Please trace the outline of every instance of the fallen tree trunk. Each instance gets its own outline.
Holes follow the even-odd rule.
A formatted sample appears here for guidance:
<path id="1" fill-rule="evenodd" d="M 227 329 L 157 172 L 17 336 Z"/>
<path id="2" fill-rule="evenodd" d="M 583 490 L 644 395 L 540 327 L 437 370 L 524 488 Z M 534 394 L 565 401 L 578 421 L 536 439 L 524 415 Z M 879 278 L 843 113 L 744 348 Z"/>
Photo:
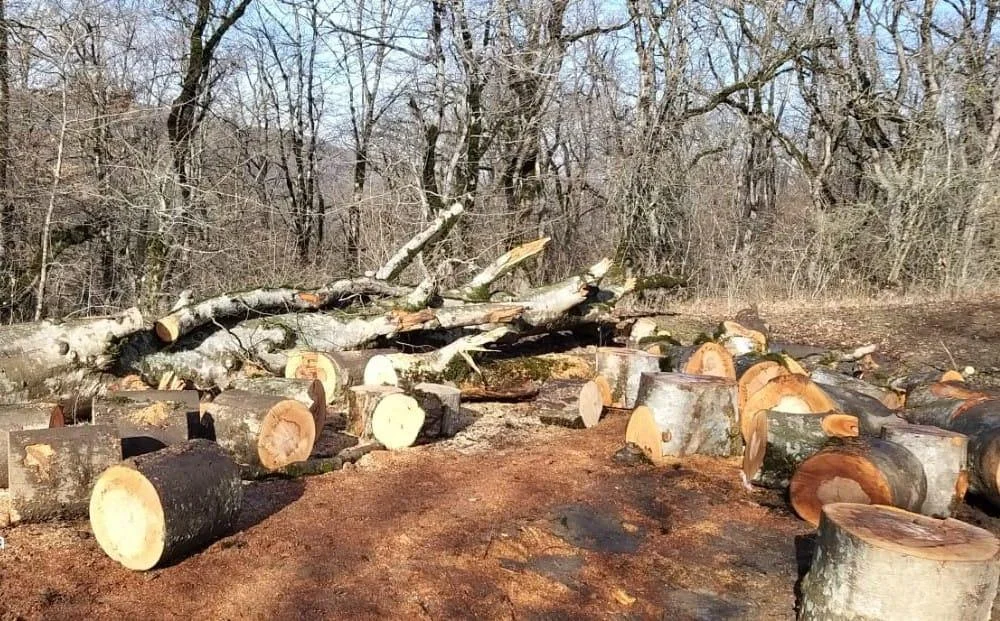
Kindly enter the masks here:
<path id="1" fill-rule="evenodd" d="M 575 379 L 550 381 L 541 387 L 535 402 L 539 418 L 543 423 L 581 429 L 595 427 L 599 421 L 604 406 L 602 392 L 598 384 L 591 380 Z"/>
<path id="2" fill-rule="evenodd" d="M 386 281 L 392 281 L 409 265 L 424 248 L 445 237 L 464 212 L 464 208 L 461 203 L 456 203 L 442 212 L 423 230 L 418 233 L 402 246 L 375 272 L 374 277 L 379 280 Z"/>
<path id="3" fill-rule="evenodd" d="M 749 440 L 753 416 L 760 411 L 770 410 L 783 412 L 816 414 L 838 411 L 835 403 L 814 383 L 806 376 L 794 374 L 776 376 L 762 387 L 749 395 L 740 414 L 741 431 L 745 440 Z"/>
<path id="4" fill-rule="evenodd" d="M 743 473 L 746 481 L 765 487 L 783 489 L 787 487 L 796 469 L 803 461 L 831 444 L 835 444 L 837 438 L 855 437 L 859 435 L 858 420 L 854 416 L 836 413 L 817 414 L 809 413 L 794 413 L 765 410 L 757 412 L 752 418 L 750 436 L 747 441 L 743 461 Z"/>
<path id="5" fill-rule="evenodd" d="M 632 415 L 626 433 L 626 440 L 642 448 L 654 463 L 660 463 L 665 456 L 680 456 L 695 454 L 730 456 L 739 454 L 741 447 L 737 417 L 737 390 L 734 382 L 725 378 L 659 372 L 642 374 L 636 408 Z"/>
<path id="6" fill-rule="evenodd" d="M 355 435 L 362 441 L 373 440 L 390 450 L 405 448 L 414 445 L 426 421 L 426 413 L 415 399 L 396 386 L 374 385 L 363 385 L 349 388 L 348 395 L 347 431 Z"/>
<path id="7" fill-rule="evenodd" d="M 834 402 L 836 410 L 857 416 L 861 426 L 861 433 L 868 435 L 877 436 L 881 434 L 884 427 L 901 424 L 903 420 L 886 407 L 882 402 L 867 395 L 840 386 L 824 385 L 821 390 Z"/>
<path id="8" fill-rule="evenodd" d="M 810 375 L 811 379 L 822 386 L 827 386 L 839 388 L 859 393 L 876 400 L 890 410 L 897 410 L 903 408 L 903 402 L 898 393 L 871 384 L 855 377 L 823 367 L 816 367 Z"/>
<path id="9" fill-rule="evenodd" d="M 647 372 L 657 372 L 661 370 L 661 357 L 641 350 L 611 347 L 602 347 L 597 349 L 595 368 L 597 376 L 602 377 L 610 388 L 612 407 L 632 409 L 635 405 L 638 393 L 641 375 Z"/>
<path id="10" fill-rule="evenodd" d="M 960 433 L 940 429 L 936 427 L 915 425 L 903 425 L 883 428 L 882 438 L 900 445 L 912 452 L 922 464 L 927 483 L 927 493 L 924 501 L 918 509 L 919 513 L 936 517 L 949 517 L 962 501 L 968 488 L 967 462 L 968 458 L 968 437 Z"/>
<path id="11" fill-rule="evenodd" d="M 993 392 L 971 388 L 963 382 L 936 382 L 914 387 L 907 393 L 906 402 L 907 409 L 916 409 L 931 405 L 938 405 L 943 401 L 949 400 L 954 401 L 984 400 L 1000 398 L 1000 394 Z"/>
<path id="12" fill-rule="evenodd" d="M 491 295 L 490 287 L 496 281 L 503 277 L 522 263 L 542 252 L 550 240 L 550 237 L 544 237 L 516 247 L 503 254 L 484 268 L 465 284 L 454 290 L 445 292 L 444 296 L 474 302 L 484 302 L 489 300 Z"/>
<path id="13" fill-rule="evenodd" d="M 107 555 L 128 569 L 144 571 L 191 553 L 230 533 L 234 529 L 241 509 L 243 492 L 238 467 L 220 446 L 210 441 L 197 439 L 126 461 L 105 470 L 97 480 L 89 502 L 90 522 L 96 541 Z"/>
<path id="14" fill-rule="evenodd" d="M 313 417 L 317 438 L 326 423 L 328 401 L 323 384 L 319 380 L 266 377 L 257 378 L 240 378 L 233 381 L 231 385 L 233 389 L 295 400 L 308 408 Z"/>
<path id="15" fill-rule="evenodd" d="M 101 472 L 121 460 L 120 441 L 112 425 L 83 425 L 77 426 L 9 432 L 9 460 L 10 518 L 12 522 L 33 522 L 59 518 L 71 518 L 85 515 L 93 483 Z"/>
<path id="16" fill-rule="evenodd" d="M 56 403 L 33 403 L 18 405 L 0 405 L 0 488 L 8 488 L 8 432 L 37 429 L 45 429 L 64 426 L 63 412 L 61 406 Z"/>
<path id="17" fill-rule="evenodd" d="M 285 378 L 316 379 L 322 383 L 329 403 L 343 396 L 346 389 L 363 383 L 364 370 L 371 358 L 375 356 L 396 353 L 396 350 L 386 349 L 366 349 L 360 350 L 337 352 L 302 351 L 289 353 L 284 372 Z"/>
<path id="18" fill-rule="evenodd" d="M 230 390 L 222 393 L 206 406 L 203 422 L 218 443 L 233 455 L 238 463 L 261 467 L 266 470 L 276 470 L 288 464 L 308 459 L 318 433 L 312 413 L 302 404 L 295 400 L 238 390 Z"/>
<path id="19" fill-rule="evenodd" d="M 371 358 L 366 365 L 363 379 L 365 385 L 376 385 L 380 384 L 396 386 L 425 382 L 440 383 L 449 379 L 448 368 L 456 358 L 464 359 L 472 368 L 477 369 L 471 358 L 471 353 L 484 351 L 483 346 L 497 341 L 513 331 L 507 327 L 501 327 L 484 333 L 463 337 L 433 352 L 421 354 L 398 353 L 378 355 Z"/>
<path id="20" fill-rule="evenodd" d="M 940 520 L 910 513 L 896 508 L 837 503 L 825 507 L 820 521 L 815 555 L 810 569 L 801 584 L 800 621 L 865 620 L 896 621 L 984 621 L 990 618 L 1000 576 L 1000 541 L 987 531 L 953 519 Z"/>
<path id="21" fill-rule="evenodd" d="M 790 481 L 789 496 L 793 508 L 800 517 L 814 526 L 818 524 L 822 506 L 837 502 L 889 505 L 915 512 L 923 503 L 926 496 L 927 484 L 922 465 L 912 453 L 901 445 L 875 438 L 842 439 L 838 445 L 825 448 L 801 463 Z"/>
<path id="22" fill-rule="evenodd" d="M 121 440 L 122 457 L 128 458 L 159 450 L 168 446 L 185 442 L 192 436 L 197 437 L 200 426 L 200 412 L 198 394 L 193 391 L 125 391 L 110 393 L 106 397 L 95 398 L 92 408 L 92 419 L 95 424 L 107 424 L 115 427 Z"/>

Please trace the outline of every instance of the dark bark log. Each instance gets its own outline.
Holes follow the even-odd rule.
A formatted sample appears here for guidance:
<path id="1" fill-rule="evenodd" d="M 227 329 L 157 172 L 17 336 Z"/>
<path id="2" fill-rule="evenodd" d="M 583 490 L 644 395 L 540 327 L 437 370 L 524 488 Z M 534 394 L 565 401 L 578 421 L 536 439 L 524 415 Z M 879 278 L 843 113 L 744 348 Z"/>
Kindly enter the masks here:
<path id="1" fill-rule="evenodd" d="M 899 410 L 903 404 L 898 393 L 871 384 L 855 377 L 823 367 L 816 367 L 810 375 L 811 379 L 822 386 L 830 386 L 848 390 L 865 395 L 880 402 L 889 410 Z"/>
<path id="2" fill-rule="evenodd" d="M 416 399 L 425 414 L 425 419 L 420 434 L 424 438 L 450 437 L 455 435 L 460 417 L 461 391 L 454 387 L 440 384 L 424 383 L 419 383 L 410 388 L 409 395 Z"/>
<path id="3" fill-rule="evenodd" d="M 860 422 L 862 434 L 874 436 L 881 435 L 883 427 L 901 424 L 903 420 L 881 402 L 867 395 L 839 386 L 823 385 L 822 389 L 834 403 L 838 411 L 857 416 Z"/>
<path id="4" fill-rule="evenodd" d="M 593 427 L 599 422 L 603 407 L 602 391 L 594 381 L 581 379 L 552 380 L 541 387 L 534 405 L 537 409 L 539 418 L 544 423 L 578 429 Z"/>
<path id="5" fill-rule="evenodd" d="M 317 433 L 313 416 L 307 407 L 295 400 L 238 390 L 222 392 L 214 401 L 207 405 L 202 420 L 203 425 L 213 433 L 213 438 L 224 448 L 232 454 L 238 463 L 261 467 L 267 470 L 273 470 L 309 458 Z"/>

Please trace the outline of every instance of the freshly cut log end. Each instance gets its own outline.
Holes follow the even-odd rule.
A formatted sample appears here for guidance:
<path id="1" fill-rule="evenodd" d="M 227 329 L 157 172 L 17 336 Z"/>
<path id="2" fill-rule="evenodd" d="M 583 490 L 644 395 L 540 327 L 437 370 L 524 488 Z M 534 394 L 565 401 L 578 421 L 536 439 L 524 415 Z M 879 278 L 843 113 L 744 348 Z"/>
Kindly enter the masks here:
<path id="1" fill-rule="evenodd" d="M 792 507 L 801 518 L 814 525 L 818 524 L 822 507 L 831 503 L 845 502 L 896 506 L 911 511 L 919 509 L 926 496 L 927 483 L 921 463 L 909 450 L 895 443 L 873 438 L 843 440 L 840 445 L 827 447 L 802 462 L 791 479 L 789 493 Z"/>
<path id="2" fill-rule="evenodd" d="M 738 381 L 739 407 L 742 412 L 749 397 L 757 392 L 775 378 L 784 375 L 789 375 L 790 371 L 780 363 L 770 360 L 764 360 L 753 365 L 741 374 Z"/>
<path id="3" fill-rule="evenodd" d="M 958 371 L 954 370 L 948 370 L 942 374 L 938 381 L 943 383 L 952 382 L 964 382 L 965 380 L 964 376 Z"/>
<path id="4" fill-rule="evenodd" d="M 741 411 L 741 429 L 744 439 L 748 439 L 753 416 L 761 410 L 770 410 L 794 413 L 821 413 L 835 411 L 841 411 L 822 389 L 807 377 L 796 374 L 775 376 L 761 388 L 749 395 Z"/>
<path id="5" fill-rule="evenodd" d="M 941 520 L 911 513 L 894 507 L 836 503 L 824 506 L 818 532 L 816 552 L 810 569 L 801 584 L 800 621 L 860 620 L 909 621 L 980 621 L 989 619 L 1000 577 L 1000 541 L 987 531 L 953 519 Z"/>
<path id="6" fill-rule="evenodd" d="M 706 342 L 689 351 L 674 356 L 672 361 L 675 371 L 690 375 L 701 375 L 725 378 L 735 380 L 736 372 L 733 357 L 723 346 L 713 342 Z"/>
<path id="7" fill-rule="evenodd" d="M 6 488 L 8 484 L 8 432 L 14 431 L 60 427 L 64 425 L 63 407 L 56 403 L 34 403 L 21 405 L 0 405 L 0 488 Z"/>
<path id="8" fill-rule="evenodd" d="M 662 449 L 664 437 L 663 433 L 657 424 L 650 408 L 639 405 L 632 411 L 626 431 L 626 444 L 630 443 L 640 448 L 653 464 L 663 464 L 665 456 Z"/>
<path id="9" fill-rule="evenodd" d="M 576 428 L 589 428 L 597 425 L 603 410 L 603 396 L 599 384 L 593 381 L 573 379 L 551 381 L 541 387 L 535 404 L 539 411 L 539 418 L 544 423 Z"/>
<path id="10" fill-rule="evenodd" d="M 274 470 L 295 462 L 304 461 L 309 457 L 316 438 L 315 422 L 312 413 L 299 402 L 286 399 L 274 405 L 267 413 L 262 422 L 257 444 L 257 450 L 261 465 L 266 469 Z"/>
<path id="11" fill-rule="evenodd" d="M 611 407 L 613 403 L 612 389 L 610 384 L 604 376 L 598 375 L 592 380 L 597 387 L 601 395 L 601 402 L 604 407 Z"/>
<path id="12" fill-rule="evenodd" d="M 634 408 L 639 387 L 641 373 L 661 371 L 661 357 L 638 349 L 607 347 L 597 348 L 595 366 L 597 374 L 605 379 L 610 389 L 612 407 L 627 408 Z"/>
<path id="13" fill-rule="evenodd" d="M 318 380 L 322 385 L 328 404 L 340 394 L 342 384 L 341 369 L 333 358 L 321 352 L 295 352 L 289 355 L 285 368 L 284 377 L 292 379 L 311 379 Z"/>
<path id="14" fill-rule="evenodd" d="M 392 359 L 384 355 L 380 355 L 374 357 L 368 361 L 364 371 L 363 380 L 363 385 L 375 385 L 398 386 L 400 378 Z"/>
<path id="15" fill-rule="evenodd" d="M 968 437 L 962 434 L 929 426 L 911 425 L 885 427 L 882 435 L 883 439 L 896 443 L 906 448 L 915 455 L 922 464 L 927 481 L 927 492 L 925 500 L 918 510 L 921 514 L 939 517 L 947 517 L 951 515 L 962 500 L 968 485 L 967 461 L 968 457 Z"/>
<path id="16" fill-rule="evenodd" d="M 170 315 L 156 321 L 154 325 L 154 329 L 157 336 L 160 340 L 166 343 L 174 343 L 180 336 L 180 326 L 177 317 Z"/>
<path id="17" fill-rule="evenodd" d="M 230 532 L 236 523 L 242 500 L 242 487 L 238 468 L 221 447 L 205 439 L 192 441 L 124 462 L 104 471 L 97 480 L 89 502 L 90 520 L 95 539 L 107 555 L 130 570 L 144 571 L 201 547 Z"/>
<path id="18" fill-rule="evenodd" d="M 317 436 L 321 433 L 326 421 L 328 401 L 323 383 L 317 379 L 302 379 L 267 377 L 241 378 L 231 383 L 231 388 L 292 399 L 306 406 L 313 415 Z"/>
<path id="19" fill-rule="evenodd" d="M 730 456 L 738 454 L 741 448 L 737 418 L 737 393 L 735 381 L 718 377 L 656 372 L 642 374 L 637 401 L 651 411 L 657 432 L 636 444 L 644 446 L 658 439 L 661 444 L 660 454 L 676 456 L 695 454 Z"/>
<path id="20" fill-rule="evenodd" d="M 414 398 L 404 394 L 391 394 L 380 400 L 371 415 L 371 424 L 372 434 L 375 439 L 389 450 L 393 450 L 413 446 L 425 423 L 425 413 Z"/>
<path id="21" fill-rule="evenodd" d="M 767 351 L 767 338 L 765 334 L 757 330 L 751 329 L 733 321 L 723 321 L 718 330 L 718 340 L 732 356 L 744 355 L 753 352 L 763 353 Z"/>
<path id="22" fill-rule="evenodd" d="M 290 399 L 240 390 L 230 390 L 222 393 L 207 406 L 202 424 L 213 431 L 215 439 L 241 463 L 270 470 L 276 470 L 289 464 L 307 459 L 312 450 L 317 434 L 312 412 L 303 404 Z"/>

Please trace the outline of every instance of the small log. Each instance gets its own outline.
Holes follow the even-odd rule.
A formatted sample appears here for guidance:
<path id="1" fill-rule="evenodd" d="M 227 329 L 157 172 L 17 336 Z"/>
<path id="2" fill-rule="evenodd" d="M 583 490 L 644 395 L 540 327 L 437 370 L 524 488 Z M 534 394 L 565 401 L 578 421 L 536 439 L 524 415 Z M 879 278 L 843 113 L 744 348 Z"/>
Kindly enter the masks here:
<path id="1" fill-rule="evenodd" d="M 110 393 L 104 397 L 95 397 L 92 407 L 92 419 L 95 424 L 107 424 L 115 426 L 121 439 L 122 456 L 128 458 L 159 450 L 167 446 L 186 442 L 189 438 L 199 436 L 200 416 L 199 397 L 197 391 L 121 391 Z"/>
<path id="2" fill-rule="evenodd" d="M 736 379 L 736 372 L 733 356 L 723 346 L 713 342 L 707 342 L 700 345 L 689 347 L 675 347 L 670 349 L 669 360 L 669 367 L 676 372 L 692 375 L 702 375 Z"/>
<path id="3" fill-rule="evenodd" d="M 921 462 L 927 482 L 927 490 L 925 500 L 918 510 L 922 514 L 937 517 L 949 517 L 962 501 L 968 488 L 967 462 L 968 458 L 968 437 L 962 434 L 945 430 L 930 426 L 910 425 L 884 427 L 882 438 L 907 448 Z"/>
<path id="4" fill-rule="evenodd" d="M 312 414 L 306 406 L 292 399 L 239 390 L 224 391 L 207 405 L 202 421 L 204 426 L 212 431 L 214 439 L 224 448 L 232 454 L 238 463 L 261 467 L 266 470 L 275 470 L 294 462 L 302 461 L 308 458 L 318 433 Z"/>
<path id="5" fill-rule="evenodd" d="M 887 408 L 891 410 L 900 409 L 903 405 L 897 392 L 876 386 L 865 381 L 821 366 L 814 369 L 810 376 L 813 381 L 823 386 L 832 386 L 848 390 L 865 395 L 880 402 Z"/>
<path id="6" fill-rule="evenodd" d="M 63 409 L 58 403 L 31 403 L 19 405 L 0 405 L 0 489 L 8 487 L 8 432 L 15 431 L 60 427 L 64 426 Z"/>
<path id="7" fill-rule="evenodd" d="M 965 411 L 979 404 L 993 401 L 988 398 L 957 399 L 947 397 L 940 397 L 933 401 L 921 399 L 921 405 L 913 408 L 908 408 L 900 413 L 901 417 L 912 424 L 936 426 L 945 429 L 950 429 L 953 420 L 959 417 Z"/>
<path id="8" fill-rule="evenodd" d="M 391 349 L 368 349 L 337 352 L 301 351 L 290 353 L 284 371 L 285 378 L 308 379 L 316 379 L 322 382 L 329 404 L 343 396 L 346 389 L 363 383 L 364 369 L 372 357 L 399 352 Z"/>
<path id="9" fill-rule="evenodd" d="M 599 421 L 603 408 L 604 399 L 600 386 L 592 380 L 572 379 L 550 381 L 541 387 L 535 404 L 539 418 L 543 423 L 581 429 L 594 427 Z"/>
<path id="10" fill-rule="evenodd" d="M 9 456 L 8 460 L 11 521 L 40 521 L 63 517 L 85 516 L 93 483 L 103 470 L 121 461 L 120 439 L 112 425 L 81 425 L 48 429 L 13 431 L 9 433 Z"/>
<path id="11" fill-rule="evenodd" d="M 1000 397 L 997 393 L 972 388 L 963 382 L 951 382 L 936 382 L 913 387 L 907 394 L 905 406 L 909 409 L 921 408 L 932 404 L 938 405 L 943 401 L 962 401 L 994 399 Z"/>
<path id="12" fill-rule="evenodd" d="M 348 396 L 347 431 L 355 435 L 363 441 L 375 440 L 389 450 L 394 450 L 411 446 L 415 443 L 425 423 L 426 415 L 417 400 L 406 394 L 399 387 L 380 385 L 363 385 L 349 388 Z"/>
<path id="13" fill-rule="evenodd" d="M 230 388 L 294 400 L 306 406 L 313 416 L 317 437 L 326 423 L 328 399 L 322 382 L 316 379 L 301 379 L 267 377 L 241 378 L 234 380 Z"/>
<path id="14" fill-rule="evenodd" d="M 938 382 L 964 382 L 964 377 L 960 372 L 953 370 L 939 371 L 941 370 L 934 370 L 930 371 L 920 372 L 904 376 L 892 378 L 888 383 L 889 387 L 895 391 L 907 394 L 917 388 Z"/>
<path id="15" fill-rule="evenodd" d="M 990 532 L 953 519 L 938 520 L 892 507 L 837 503 L 824 507 L 819 525 L 815 555 L 810 569 L 801 584 L 800 621 L 837 621 L 860 620 L 899 621 L 985 621 L 990 618 L 1000 576 L 1000 541 Z"/>
<path id="16" fill-rule="evenodd" d="M 634 408 L 639 388 L 640 377 L 643 372 L 656 372 L 661 370 L 661 360 L 659 356 L 635 349 L 608 347 L 599 347 L 596 353 L 595 371 L 598 376 L 602 377 L 610 388 L 611 398 L 611 407 L 628 408 Z"/>
<path id="17" fill-rule="evenodd" d="M 787 368 L 778 362 L 771 360 L 764 360 L 754 364 L 740 373 L 738 364 L 737 367 L 739 379 L 738 384 L 739 403 L 740 411 L 742 412 L 750 395 L 754 394 L 776 377 L 790 374 Z"/>
<path id="18" fill-rule="evenodd" d="M 835 438 L 855 437 L 859 435 L 858 420 L 854 416 L 837 413 L 814 414 L 808 413 L 792 413 L 766 410 L 758 412 L 753 416 L 750 436 L 746 444 L 743 460 L 743 472 L 746 482 L 752 482 L 764 487 L 783 489 L 787 487 L 792 476 L 800 463 L 833 442 Z"/>
<path id="19" fill-rule="evenodd" d="M 926 496 L 927 483 L 920 461 L 910 451 L 898 444 L 875 438 L 842 439 L 838 445 L 825 448 L 801 463 L 790 481 L 789 494 L 792 507 L 801 518 L 814 525 L 818 524 L 822 506 L 837 502 L 890 505 L 913 511 L 922 505 Z"/>
<path id="20" fill-rule="evenodd" d="M 232 532 L 241 509 L 243 492 L 239 468 L 220 445 L 203 439 L 195 439 L 154 453 L 127 460 L 104 471 L 96 481 L 89 503 L 90 522 L 96 541 L 109 557 L 131 570 L 144 571 L 187 555 Z"/>
<path id="21" fill-rule="evenodd" d="M 836 410 L 857 416 L 860 422 L 862 434 L 877 436 L 881 434 L 884 427 L 901 424 L 902 419 L 880 401 L 867 395 L 840 386 L 824 385 L 821 390 L 833 401 Z"/>
<path id="22" fill-rule="evenodd" d="M 426 383 L 418 383 L 410 389 L 409 394 L 415 399 L 425 414 L 425 419 L 419 435 L 427 438 L 450 437 L 457 433 L 460 419 L 461 391 L 454 387 L 440 384 Z"/>
<path id="23" fill-rule="evenodd" d="M 735 382 L 726 378 L 657 372 L 642 374 L 637 401 L 638 405 L 630 420 L 625 439 L 642 448 L 654 463 L 661 463 L 664 456 L 680 456 L 695 454 L 730 456 L 739 454 L 741 447 L 737 417 L 737 392 Z"/>
<path id="24" fill-rule="evenodd" d="M 751 422 L 756 413 L 763 410 L 770 410 L 795 413 L 810 413 L 815 414 L 836 411 L 840 411 L 824 391 L 807 377 L 799 374 L 788 374 L 775 377 L 762 387 L 749 395 L 740 413 L 741 429 L 744 439 L 749 439 Z"/>
<path id="25" fill-rule="evenodd" d="M 549 236 L 517 246 L 500 256 L 479 272 L 465 284 L 455 290 L 443 293 L 445 297 L 452 297 L 475 302 L 488 301 L 491 293 L 490 289 L 491 285 L 522 263 L 542 252 L 550 240 Z"/>

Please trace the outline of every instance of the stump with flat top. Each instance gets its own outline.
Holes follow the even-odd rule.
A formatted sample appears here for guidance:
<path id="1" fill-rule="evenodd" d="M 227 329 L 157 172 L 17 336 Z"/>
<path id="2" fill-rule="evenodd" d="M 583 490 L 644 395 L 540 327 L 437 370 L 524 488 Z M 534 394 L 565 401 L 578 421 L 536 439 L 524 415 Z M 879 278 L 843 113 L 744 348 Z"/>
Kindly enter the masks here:
<path id="1" fill-rule="evenodd" d="M 642 448 L 654 462 L 662 461 L 663 457 L 696 454 L 723 456 L 738 455 L 741 449 L 737 419 L 737 393 L 735 381 L 724 378 L 657 372 L 642 374 L 636 408 L 633 412 L 626 433 L 626 440 Z"/>
<path id="2" fill-rule="evenodd" d="M 862 437 L 850 439 L 842 439 L 838 445 L 825 448 L 802 462 L 791 479 L 789 487 L 789 498 L 793 509 L 801 518 L 814 525 L 818 524 L 822 507 L 831 503 L 846 502 L 897 506 L 912 512 L 918 510 L 926 497 L 927 484 L 922 465 L 914 454 L 899 444 L 875 438 Z"/>
<path id="3" fill-rule="evenodd" d="M 914 514 L 894 507 L 837 503 L 824 506 L 819 526 L 816 550 L 811 567 L 802 582 L 798 619 L 804 621 L 985 621 L 990 618 L 1000 576 L 1000 541 L 990 532 L 953 519 L 940 519 Z"/>
<path id="4" fill-rule="evenodd" d="M 383 385 L 363 385 L 351 387 L 348 392 L 347 431 L 364 440 L 375 440 L 390 450 L 405 448 L 414 445 L 425 423 L 426 414 L 416 399 L 408 395 L 399 387 Z"/>
<path id="5" fill-rule="evenodd" d="M 596 374 L 605 380 L 607 385 L 610 389 L 610 406 L 630 409 L 634 407 L 639 387 L 640 375 L 645 372 L 653 372 L 660 371 L 661 360 L 660 356 L 636 349 L 609 347 L 599 347 L 596 353 Z"/>
<path id="6" fill-rule="evenodd" d="M 836 438 L 855 437 L 859 435 L 858 420 L 854 416 L 837 413 L 814 414 L 808 413 L 794 413 L 765 410 L 756 413 L 752 419 L 750 436 L 746 443 L 743 461 L 743 472 L 746 481 L 768 488 L 786 488 L 799 463 L 834 442 Z"/>
<path id="7" fill-rule="evenodd" d="M 410 389 L 409 394 L 415 399 L 425 414 L 425 419 L 419 435 L 427 438 L 450 437 L 457 433 L 460 419 L 461 391 L 452 386 L 424 382 L 416 384 Z"/>
<path id="8" fill-rule="evenodd" d="M 313 416 L 307 407 L 295 400 L 240 390 L 230 390 L 222 393 L 206 406 L 202 424 L 213 431 L 215 440 L 233 455 L 238 463 L 260 467 L 266 470 L 276 470 L 289 464 L 308 459 L 317 435 Z"/>
<path id="9" fill-rule="evenodd" d="M 581 429 L 593 427 L 599 422 L 603 407 L 603 397 L 600 385 L 592 380 L 574 379 L 552 380 L 541 387 L 534 405 L 537 410 L 539 418 L 543 423 Z"/>
<path id="10" fill-rule="evenodd" d="M 326 421 L 328 401 L 323 383 L 317 379 L 305 379 L 266 377 L 257 378 L 241 378 L 232 382 L 230 388 L 292 399 L 306 406 L 313 415 L 316 432 L 318 437 Z"/>
<path id="11" fill-rule="evenodd" d="M 918 510 L 921 514 L 937 517 L 946 517 L 951 516 L 964 497 L 968 486 L 967 460 L 968 448 L 968 437 L 963 434 L 945 430 L 930 426 L 912 425 L 886 427 L 883 431 L 882 438 L 907 448 L 922 463 L 927 483 L 926 498 Z"/>
<path id="12" fill-rule="evenodd" d="M 222 447 L 208 440 L 196 439 L 149 454 L 127 460 L 104 471 L 97 480 L 89 500 L 90 523 L 97 542 L 108 556 L 129 569 L 143 571 L 184 556 L 228 534 L 234 529 L 242 504 L 242 485 L 239 468 Z"/>
<path id="13" fill-rule="evenodd" d="M 788 374 L 776 376 L 763 386 L 749 395 L 740 412 L 740 422 L 742 435 L 745 440 L 749 439 L 753 417 L 758 411 L 767 410 L 795 413 L 809 413 L 813 414 L 840 411 L 833 402 L 820 387 L 805 376 L 797 374 Z"/>
<path id="14" fill-rule="evenodd" d="M 171 445 L 181 443 L 198 434 L 197 430 L 200 426 L 199 398 L 197 391 L 118 391 L 94 399 L 92 407 L 92 419 L 95 424 L 107 424 L 116 426 L 121 439 L 122 455 L 127 458 L 158 450 Z"/>
<path id="15" fill-rule="evenodd" d="M 57 518 L 85 516 L 93 484 L 101 472 L 121 460 L 120 442 L 115 427 L 110 425 L 81 425 L 77 426 L 10 432 L 8 461 L 11 521 L 40 521 Z"/>
<path id="16" fill-rule="evenodd" d="M 8 487 L 8 432 L 35 429 L 45 429 L 53 427 L 60 427 L 64 425 L 63 408 L 57 403 L 31 403 L 18 405 L 0 405 L 0 489 Z"/>

